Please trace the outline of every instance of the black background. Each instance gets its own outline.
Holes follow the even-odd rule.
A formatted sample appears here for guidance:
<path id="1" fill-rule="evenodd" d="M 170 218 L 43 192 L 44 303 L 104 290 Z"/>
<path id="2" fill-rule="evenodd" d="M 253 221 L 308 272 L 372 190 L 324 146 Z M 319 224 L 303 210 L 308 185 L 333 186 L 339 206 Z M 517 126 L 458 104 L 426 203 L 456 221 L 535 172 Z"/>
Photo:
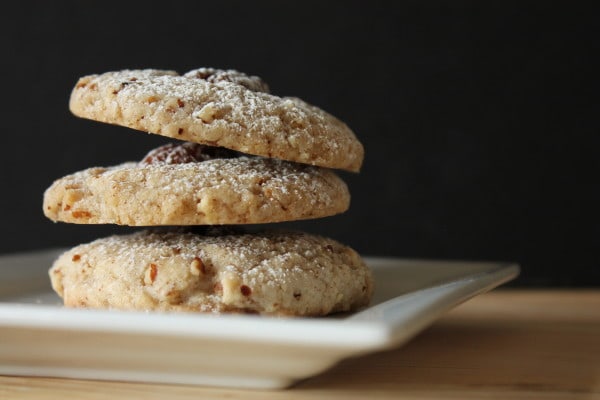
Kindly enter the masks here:
<path id="1" fill-rule="evenodd" d="M 125 68 L 167 68 L 183 72 L 201 66 L 234 68 L 264 77 L 275 94 L 299 96 L 346 121 L 367 148 L 364 168 L 360 174 L 342 173 L 353 194 L 351 210 L 340 216 L 285 225 L 333 237 L 352 246 L 364 254 L 431 258 L 503 260 L 520 262 L 524 271 L 514 285 L 553 286 L 591 286 L 600 284 L 600 219 L 598 213 L 600 106 L 598 87 L 599 14 L 595 8 L 572 3 L 482 2 L 323 2 L 173 2 L 154 6 L 147 3 L 107 2 L 19 2 L 0 14 L 2 147 L 0 155 L 2 230 L 0 252 L 6 253 L 53 246 L 73 245 L 112 233 L 130 232 L 130 227 L 54 224 L 42 217 L 42 194 L 55 178 L 90 166 L 114 164 L 142 157 L 148 150 L 165 142 L 164 138 L 75 118 L 67 109 L 69 92 L 79 76 Z"/>

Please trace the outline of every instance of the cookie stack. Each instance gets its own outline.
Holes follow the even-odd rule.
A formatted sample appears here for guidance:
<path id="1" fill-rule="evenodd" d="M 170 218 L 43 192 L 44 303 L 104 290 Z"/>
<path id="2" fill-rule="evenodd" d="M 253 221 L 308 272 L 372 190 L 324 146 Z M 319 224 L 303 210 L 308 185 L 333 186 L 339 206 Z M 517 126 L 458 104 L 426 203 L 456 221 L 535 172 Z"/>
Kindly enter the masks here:
<path id="1" fill-rule="evenodd" d="M 188 311 L 217 313 L 238 312 L 277 315 L 313 316 L 358 309 L 369 302 L 373 289 L 372 274 L 355 251 L 331 239 L 299 232 L 260 231 L 246 234 L 238 229 L 244 224 L 259 224 L 325 217 L 346 211 L 351 198 L 346 185 L 331 169 L 360 170 L 364 148 L 345 124 L 322 110 L 295 98 L 273 96 L 262 79 L 232 70 L 202 68 L 180 75 L 173 71 L 151 70 L 128 70 L 82 77 L 71 94 L 70 109 L 77 116 L 178 139 L 148 153 L 142 160 L 105 168 L 92 168 L 58 179 L 45 191 L 43 209 L 50 220 L 82 224 L 115 224 L 155 228 L 128 235 L 113 236 L 75 247 L 60 256 L 49 271 L 52 285 L 67 306 L 132 310 Z"/>

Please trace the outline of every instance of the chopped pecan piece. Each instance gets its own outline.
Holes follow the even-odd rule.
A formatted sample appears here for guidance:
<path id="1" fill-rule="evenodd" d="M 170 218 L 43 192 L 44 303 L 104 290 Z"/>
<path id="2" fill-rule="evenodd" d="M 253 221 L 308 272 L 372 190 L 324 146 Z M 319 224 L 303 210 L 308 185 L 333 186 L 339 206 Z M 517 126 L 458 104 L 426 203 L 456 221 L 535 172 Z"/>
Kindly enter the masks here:
<path id="1" fill-rule="evenodd" d="M 225 148 L 208 146 L 189 142 L 185 142 L 180 144 L 170 143 L 157 148 L 149 152 L 140 163 L 144 165 L 159 164 L 181 164 L 206 161 L 213 159 L 238 157 L 239 153 Z"/>

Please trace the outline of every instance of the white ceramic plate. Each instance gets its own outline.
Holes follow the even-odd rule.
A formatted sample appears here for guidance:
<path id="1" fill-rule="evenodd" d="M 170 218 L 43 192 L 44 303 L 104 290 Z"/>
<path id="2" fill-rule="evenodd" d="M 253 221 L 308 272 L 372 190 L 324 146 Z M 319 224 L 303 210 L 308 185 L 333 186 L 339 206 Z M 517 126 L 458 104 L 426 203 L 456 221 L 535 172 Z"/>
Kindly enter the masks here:
<path id="1" fill-rule="evenodd" d="M 376 290 L 372 305 L 359 313 L 322 318 L 302 319 L 250 316 L 221 316 L 67 309 L 62 307 L 59 298 L 50 290 L 47 269 L 59 252 L 55 250 L 24 254 L 0 256 L 0 374 L 67 377 L 91 379 L 195 384 L 233 387 L 284 388 L 298 380 L 320 373 L 345 358 L 398 346 L 412 337 L 449 309 L 473 296 L 491 289 L 517 276 L 520 268 L 513 264 L 461 262 L 419 261 L 384 258 L 365 258 L 375 274 Z"/>

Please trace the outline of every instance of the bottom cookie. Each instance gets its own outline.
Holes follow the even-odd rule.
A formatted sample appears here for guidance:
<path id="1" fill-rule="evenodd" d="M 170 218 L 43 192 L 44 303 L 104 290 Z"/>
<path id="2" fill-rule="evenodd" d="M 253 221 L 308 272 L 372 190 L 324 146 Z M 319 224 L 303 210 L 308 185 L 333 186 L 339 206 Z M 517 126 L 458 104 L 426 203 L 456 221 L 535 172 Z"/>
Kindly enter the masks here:
<path id="1" fill-rule="evenodd" d="M 78 246 L 62 254 L 54 263 L 49 272 L 53 289 L 63 298 L 65 306 L 133 310 L 181 311 L 223 313 L 255 313 L 269 315 L 318 316 L 338 312 L 355 310 L 367 305 L 373 292 L 373 279 L 369 269 L 355 251 L 333 240 L 318 236 L 294 232 L 270 232 L 255 234 L 214 234 L 200 235 L 193 233 L 145 231 L 129 235 L 113 236 Z"/>

